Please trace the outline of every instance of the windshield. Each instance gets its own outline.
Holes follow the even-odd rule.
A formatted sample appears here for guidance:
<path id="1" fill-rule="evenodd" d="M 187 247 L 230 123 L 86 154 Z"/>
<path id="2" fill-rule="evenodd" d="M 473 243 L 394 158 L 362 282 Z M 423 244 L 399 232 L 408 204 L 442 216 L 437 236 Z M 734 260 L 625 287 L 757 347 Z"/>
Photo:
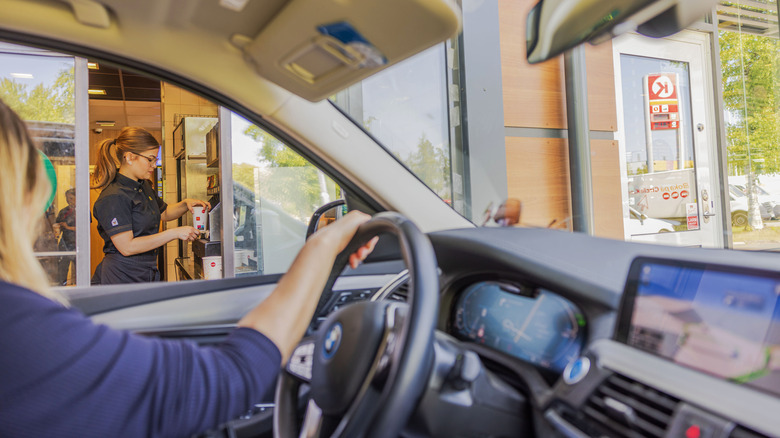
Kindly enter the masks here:
<path id="1" fill-rule="evenodd" d="M 779 112 L 777 15 L 774 3 L 763 0 L 746 6 L 723 1 L 698 25 L 666 38 L 652 39 L 630 32 L 596 47 L 586 46 L 576 67 L 560 57 L 533 66 L 526 61 L 525 30 L 515 19 L 529 15 L 529 2 L 483 2 L 480 10 L 491 9 L 498 22 L 479 15 L 479 8 L 463 7 L 464 33 L 387 69 L 331 97 L 332 101 L 452 208 L 477 225 L 494 222 L 487 213 L 510 197 L 521 202 L 519 225 L 584 231 L 601 237 L 671 245 L 780 250 L 780 206 L 768 203 L 780 194 Z M 667 232 L 632 229 L 624 224 L 636 213 L 675 225 Z M 587 76 L 586 99 L 567 97 L 567 71 L 581 71 Z M 588 127 L 571 128 L 589 139 L 570 149 L 568 116 L 588 112 Z M 746 195 L 753 184 L 761 184 L 760 198 Z M 590 195 L 577 192 L 586 185 L 583 175 L 590 175 Z M 591 156 L 590 163 L 581 162 L 581 156 Z M 579 221 L 588 216 L 589 225 Z"/>
<path id="2" fill-rule="evenodd" d="M 392 155 L 402 163 L 444 201 L 466 218 L 471 220 L 470 208 L 464 203 L 465 191 L 462 133 L 460 122 L 460 100 L 457 94 L 459 78 L 455 75 L 453 70 L 456 42 L 451 41 L 433 47 L 411 58 L 365 80 L 331 97 L 330 101 L 340 108 L 359 126 L 369 133 Z"/>

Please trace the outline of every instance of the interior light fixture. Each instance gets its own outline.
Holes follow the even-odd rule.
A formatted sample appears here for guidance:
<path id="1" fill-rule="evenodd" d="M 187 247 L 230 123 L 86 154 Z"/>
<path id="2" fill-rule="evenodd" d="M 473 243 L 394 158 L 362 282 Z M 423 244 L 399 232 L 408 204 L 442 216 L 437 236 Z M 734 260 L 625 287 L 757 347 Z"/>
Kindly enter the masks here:
<path id="1" fill-rule="evenodd" d="M 24 79 L 33 79 L 34 77 L 32 74 L 28 73 L 11 73 L 10 75 L 15 78 Z"/>
<path id="2" fill-rule="evenodd" d="M 99 70 L 99 64 L 96 62 L 87 62 L 87 68 L 91 70 Z"/>
<path id="3" fill-rule="evenodd" d="M 97 125 L 105 127 L 111 127 L 115 126 L 116 121 L 104 120 L 99 120 L 95 122 Z"/>
<path id="4" fill-rule="evenodd" d="M 88 94 L 91 95 L 106 95 L 106 91 L 103 89 L 88 89 Z"/>

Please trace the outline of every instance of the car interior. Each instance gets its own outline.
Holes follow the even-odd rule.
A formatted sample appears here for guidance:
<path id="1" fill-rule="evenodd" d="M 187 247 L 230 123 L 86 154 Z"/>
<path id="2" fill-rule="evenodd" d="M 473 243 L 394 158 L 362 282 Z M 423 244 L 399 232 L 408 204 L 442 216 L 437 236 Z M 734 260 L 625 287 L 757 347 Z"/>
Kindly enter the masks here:
<path id="1" fill-rule="evenodd" d="M 344 189 L 346 208 L 374 214 L 337 260 L 307 332 L 280 375 L 275 391 L 243 416 L 203 432 L 204 437 L 381 436 L 428 437 L 767 437 L 780 435 L 780 276 L 776 254 L 638 244 L 543 228 L 478 227 L 451 208 L 327 98 L 342 89 L 459 33 L 461 3 L 454 0 L 272 0 L 266 1 L 218 0 L 0 0 L 0 40 L 89 58 L 173 84 L 227 108 L 282 140 Z M 271 294 L 282 273 L 207 281 L 69 288 L 63 291 L 73 305 L 99 323 L 147 335 L 211 345 L 225 339 L 245 312 Z M 541 62 L 584 42 L 598 42 L 631 31 L 657 38 L 681 30 L 713 6 L 711 1 L 639 0 L 541 0 L 528 16 L 528 61 Z M 358 269 L 345 268 L 348 253 L 379 234 L 377 248 Z M 317 211 L 310 225 L 338 220 L 343 201 Z"/>

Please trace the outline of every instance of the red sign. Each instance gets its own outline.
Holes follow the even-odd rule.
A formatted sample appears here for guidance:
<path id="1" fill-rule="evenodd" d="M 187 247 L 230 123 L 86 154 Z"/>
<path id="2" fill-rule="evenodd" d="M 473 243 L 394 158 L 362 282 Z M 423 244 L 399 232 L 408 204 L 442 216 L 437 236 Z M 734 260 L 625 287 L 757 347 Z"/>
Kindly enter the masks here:
<path id="1" fill-rule="evenodd" d="M 668 200 L 670 197 L 670 195 L 667 191 L 666 193 L 663 193 L 662 197 L 664 198 L 662 199 Z"/>
<path id="2" fill-rule="evenodd" d="M 675 192 L 672 193 L 671 196 L 673 199 L 677 199 L 679 197 L 679 193 L 675 191 Z"/>
<path id="3" fill-rule="evenodd" d="M 216 262 L 211 262 L 210 265 L 212 267 L 216 267 Z"/>
<path id="4" fill-rule="evenodd" d="M 649 99 L 650 101 L 659 100 L 677 100 L 677 94 L 676 83 L 677 81 L 676 74 L 654 74 L 652 75 L 648 75 L 648 83 Z"/>
<path id="5" fill-rule="evenodd" d="M 676 104 L 651 104 L 650 107 L 651 113 L 655 114 L 656 113 L 677 113 L 680 107 Z"/>
<path id="6" fill-rule="evenodd" d="M 684 190 L 680 192 L 680 196 L 683 198 L 686 198 L 689 194 L 687 190 Z"/>
<path id="7" fill-rule="evenodd" d="M 688 230 L 695 230 L 699 228 L 698 220 L 698 216 L 696 215 L 692 215 L 694 216 L 688 216 L 687 219 L 687 226 Z"/>

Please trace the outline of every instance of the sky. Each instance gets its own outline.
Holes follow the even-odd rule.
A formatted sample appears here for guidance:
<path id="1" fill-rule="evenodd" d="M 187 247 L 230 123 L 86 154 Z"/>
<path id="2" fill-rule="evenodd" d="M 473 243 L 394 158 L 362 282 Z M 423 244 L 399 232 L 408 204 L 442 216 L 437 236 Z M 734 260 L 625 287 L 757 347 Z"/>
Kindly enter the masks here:
<path id="1" fill-rule="evenodd" d="M 233 162 L 235 164 L 245 163 L 259 166 L 258 153 L 262 145 L 258 142 L 254 141 L 251 137 L 244 135 L 244 131 L 252 124 L 242 117 L 232 113 L 231 122 L 231 130 Z"/>

